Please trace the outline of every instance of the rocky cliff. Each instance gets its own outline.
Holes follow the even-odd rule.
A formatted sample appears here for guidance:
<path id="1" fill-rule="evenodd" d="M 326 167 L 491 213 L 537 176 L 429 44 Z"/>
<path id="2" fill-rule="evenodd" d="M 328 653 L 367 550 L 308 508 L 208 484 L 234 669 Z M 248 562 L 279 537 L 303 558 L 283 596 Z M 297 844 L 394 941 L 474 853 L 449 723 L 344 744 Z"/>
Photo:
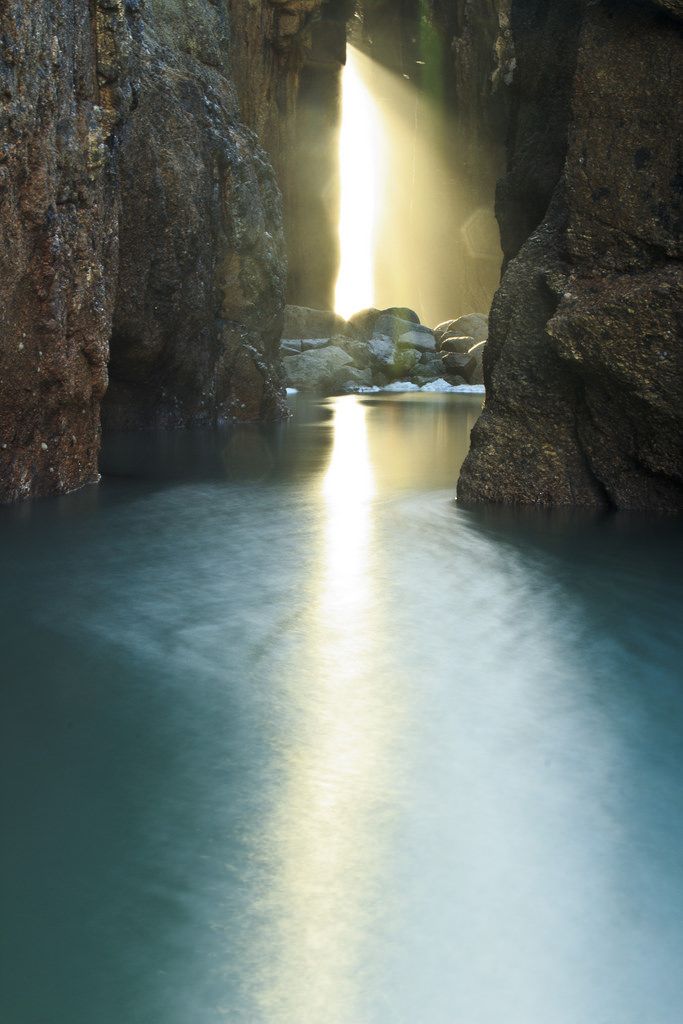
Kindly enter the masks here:
<path id="1" fill-rule="evenodd" d="M 117 427 L 171 426 L 277 416 L 282 390 L 275 363 L 282 319 L 286 270 L 280 196 L 273 172 L 254 132 L 242 122 L 232 71 L 229 11 L 224 3 L 196 2 L 191 10 L 180 0 L 147 0 L 143 16 L 135 21 L 130 55 L 136 102 L 122 142 L 119 161 L 120 231 L 118 283 L 111 338 L 110 384 L 104 405 L 105 425 Z"/>
<path id="2" fill-rule="evenodd" d="M 491 333 L 485 356 L 486 408 L 472 436 L 472 448 L 458 485 L 462 503 L 494 502 L 671 510 L 683 508 L 683 381 L 681 349 L 681 157 L 680 148 L 683 5 L 676 0 L 590 3 L 512 0 L 511 23 L 516 62 L 507 172 L 498 192 L 498 212 L 507 266 L 491 312 Z"/>
<path id="3" fill-rule="evenodd" d="M 64 492 L 96 478 L 102 401 L 105 422 L 113 426 L 155 426 L 272 417 L 282 412 L 277 356 L 286 274 L 280 191 L 256 132 L 278 157 L 300 65 L 299 32 L 319 1 L 159 0 L 11 0 L 0 7 L 0 403 L 0 501 Z M 260 71 L 252 64 L 245 37 L 260 52 Z"/>
<path id="4" fill-rule="evenodd" d="M 0 490 L 0 501 L 66 491 L 97 478 L 100 403 L 107 386 L 108 345 L 115 292 L 118 238 L 116 154 L 121 128 L 133 102 L 128 67 L 130 55 L 130 17 L 121 4 L 83 0 L 7 2 L 0 7 Z"/>

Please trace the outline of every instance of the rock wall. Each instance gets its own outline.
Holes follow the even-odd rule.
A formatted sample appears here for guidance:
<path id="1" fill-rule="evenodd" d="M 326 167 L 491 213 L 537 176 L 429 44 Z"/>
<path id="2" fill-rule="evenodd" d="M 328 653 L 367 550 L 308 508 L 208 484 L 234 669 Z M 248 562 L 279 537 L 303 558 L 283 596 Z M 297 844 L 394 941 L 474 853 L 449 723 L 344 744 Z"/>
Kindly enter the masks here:
<path id="1" fill-rule="evenodd" d="M 676 0 L 590 3 L 513 0 L 511 24 L 517 61 L 507 174 L 499 189 L 498 211 L 508 268 L 492 307 L 490 340 L 485 353 L 486 408 L 472 435 L 472 449 L 461 474 L 457 496 L 463 503 L 498 502 L 674 511 L 683 508 L 683 372 L 681 352 L 681 160 L 679 136 L 682 115 L 683 5 Z"/>
<path id="2" fill-rule="evenodd" d="M 9 0 L 0 7 L 0 403 L 0 502 L 67 491 L 97 478 L 100 403 L 107 385 L 107 359 L 117 265 L 116 148 L 122 122 L 130 107 L 129 61 L 130 19 L 120 2 L 79 0 L 34 0 L 30 3 Z"/>
<path id="3" fill-rule="evenodd" d="M 184 0 L 147 0 L 143 18 L 137 20 L 131 49 L 136 103 L 120 152 L 120 192 L 121 206 L 119 277 L 111 341 L 110 384 L 104 405 L 104 425 L 119 428 L 186 425 L 269 418 L 279 415 L 283 406 L 276 353 L 281 329 L 286 270 L 280 194 L 273 170 L 253 131 L 242 123 L 232 72 L 229 10 L 225 3 L 196 2 L 190 10 Z"/>
<path id="4" fill-rule="evenodd" d="M 67 491 L 96 479 L 101 418 L 112 427 L 146 427 L 274 417 L 283 412 L 277 353 L 284 302 L 286 267 L 281 197 L 271 166 L 256 134 L 281 158 L 284 133 L 280 102 L 255 101 L 265 81 L 272 97 L 291 96 L 297 61 L 292 17 L 301 25 L 319 0 L 242 0 L 9 0 L 0 7 L 0 347 L 0 502 Z M 261 40 L 262 74 L 233 36 L 248 26 L 252 40 L 269 25 L 274 35 Z"/>

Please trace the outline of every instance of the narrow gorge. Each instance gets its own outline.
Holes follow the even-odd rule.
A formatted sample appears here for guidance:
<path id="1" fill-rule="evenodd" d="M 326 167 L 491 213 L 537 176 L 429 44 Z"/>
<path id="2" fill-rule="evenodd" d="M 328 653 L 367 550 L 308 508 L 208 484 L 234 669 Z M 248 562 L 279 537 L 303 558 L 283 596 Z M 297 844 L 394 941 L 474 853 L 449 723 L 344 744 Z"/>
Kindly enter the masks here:
<path id="1" fill-rule="evenodd" d="M 683 517 L 683 296 L 681 264 L 683 0 L 0 0 L 0 881 L 0 1024 L 680 1024 L 683 1001 Z"/>
<path id="2" fill-rule="evenodd" d="M 70 491 L 97 478 L 100 429 L 141 429 L 276 419 L 286 414 L 279 346 L 285 303 L 331 309 L 338 266 L 338 167 L 339 99 L 347 38 L 399 76 L 427 63 L 420 87 L 438 94 L 458 123 L 453 169 L 474 210 L 495 203 L 504 259 L 503 279 L 493 301 L 485 365 L 486 401 L 458 487 L 459 501 L 677 510 L 683 505 L 681 323 L 681 2 L 674 0 L 540 2 L 536 0 L 361 0 L 63 0 L 30 4 L 12 0 L 1 11 L 2 134 L 0 156 L 0 389 L 1 401 L 0 496 L 4 502 Z M 441 241 L 425 270 L 453 293 L 453 316 L 475 311 L 461 306 L 468 295 L 493 292 L 495 260 L 483 280 L 466 282 L 473 263 L 459 257 L 457 236 L 446 269 Z"/>

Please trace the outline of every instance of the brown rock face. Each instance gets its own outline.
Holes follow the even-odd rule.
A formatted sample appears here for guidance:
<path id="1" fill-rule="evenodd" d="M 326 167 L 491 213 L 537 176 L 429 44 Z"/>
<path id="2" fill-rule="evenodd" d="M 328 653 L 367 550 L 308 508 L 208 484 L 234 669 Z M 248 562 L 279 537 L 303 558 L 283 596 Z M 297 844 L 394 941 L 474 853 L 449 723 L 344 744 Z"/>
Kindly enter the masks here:
<path id="1" fill-rule="evenodd" d="M 231 74 L 229 22 L 226 3 L 198 2 L 189 18 L 185 5 L 177 0 L 148 0 L 144 21 L 137 22 L 131 58 L 136 82 L 136 105 L 122 145 L 120 157 L 120 269 L 111 343 L 110 385 L 104 406 L 105 425 L 118 428 L 164 426 L 271 418 L 281 413 L 281 383 L 276 365 L 283 310 L 286 267 L 279 190 L 270 165 L 253 132 L 242 124 Z"/>
<path id="2" fill-rule="evenodd" d="M 9 1 L 0 7 L 0 338 L 0 501 L 7 502 L 30 496 L 64 492 L 96 479 L 99 441 L 99 407 L 107 382 L 106 366 L 116 274 L 117 238 L 115 151 L 120 124 L 131 102 L 127 71 L 129 26 L 121 3 L 37 0 L 30 4 Z"/>
<path id="3" fill-rule="evenodd" d="M 508 265 L 492 308 L 490 341 L 485 354 L 486 408 L 475 430 L 457 491 L 461 501 L 593 506 L 674 511 L 683 507 L 683 371 L 680 342 L 683 308 L 681 270 L 681 165 L 677 140 L 682 114 L 680 82 L 682 78 L 681 5 L 672 3 L 545 4 L 513 0 L 512 23 L 519 66 L 508 175 L 499 190 L 499 212 Z"/>
<path id="4" fill-rule="evenodd" d="M 280 195 L 271 166 L 239 112 L 235 76 L 239 70 L 230 36 L 229 0 L 37 0 L 12 0 L 0 8 L 0 403 L 0 501 L 67 491 L 97 478 L 101 401 L 110 380 L 103 411 L 106 424 L 139 427 L 275 417 L 282 412 L 277 350 L 283 311 L 286 269 Z M 268 10 L 276 28 L 293 5 L 237 4 L 234 8 Z M 299 3 L 301 18 L 315 3 Z"/>

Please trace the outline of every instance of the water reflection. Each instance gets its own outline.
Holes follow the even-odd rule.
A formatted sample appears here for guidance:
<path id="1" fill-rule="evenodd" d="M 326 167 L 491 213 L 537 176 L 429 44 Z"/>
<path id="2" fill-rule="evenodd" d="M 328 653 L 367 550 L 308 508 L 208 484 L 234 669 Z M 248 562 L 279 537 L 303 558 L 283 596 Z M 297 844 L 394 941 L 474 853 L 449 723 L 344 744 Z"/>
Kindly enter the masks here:
<path id="1" fill-rule="evenodd" d="M 0 687 L 1 821 L 10 823 L 0 842 L 4 938 L 0 938 L 0 1020 L 18 1024 L 92 1024 L 143 1024 L 575 1024 L 579 1021 L 674 1024 L 683 1000 L 683 837 L 681 640 L 681 524 L 510 511 L 462 512 L 451 501 L 475 400 L 425 394 L 298 404 L 295 420 L 276 432 L 208 432 L 163 443 L 146 437 L 110 451 L 107 464 L 121 474 L 79 494 L 0 513 L 0 614 L 4 685 Z"/>
<path id="2" fill-rule="evenodd" d="M 379 881 L 383 830 L 379 827 L 390 790 L 391 743 L 397 720 L 391 695 L 393 673 L 383 651 L 382 607 L 376 565 L 372 555 L 375 484 L 368 437 L 367 408 L 354 398 L 335 404 L 333 451 L 320 485 L 323 497 L 319 557 L 309 616 L 304 625 L 309 644 L 302 663 L 292 666 L 286 691 L 297 716 L 294 740 L 282 750 L 282 783 L 273 794 L 274 812 L 256 846 L 270 846 L 277 858 L 269 867 L 265 947 L 259 956 L 264 969 L 258 1003 L 267 1024 L 343 1024 L 362 1019 L 357 995 L 364 968 L 373 892 Z"/>

